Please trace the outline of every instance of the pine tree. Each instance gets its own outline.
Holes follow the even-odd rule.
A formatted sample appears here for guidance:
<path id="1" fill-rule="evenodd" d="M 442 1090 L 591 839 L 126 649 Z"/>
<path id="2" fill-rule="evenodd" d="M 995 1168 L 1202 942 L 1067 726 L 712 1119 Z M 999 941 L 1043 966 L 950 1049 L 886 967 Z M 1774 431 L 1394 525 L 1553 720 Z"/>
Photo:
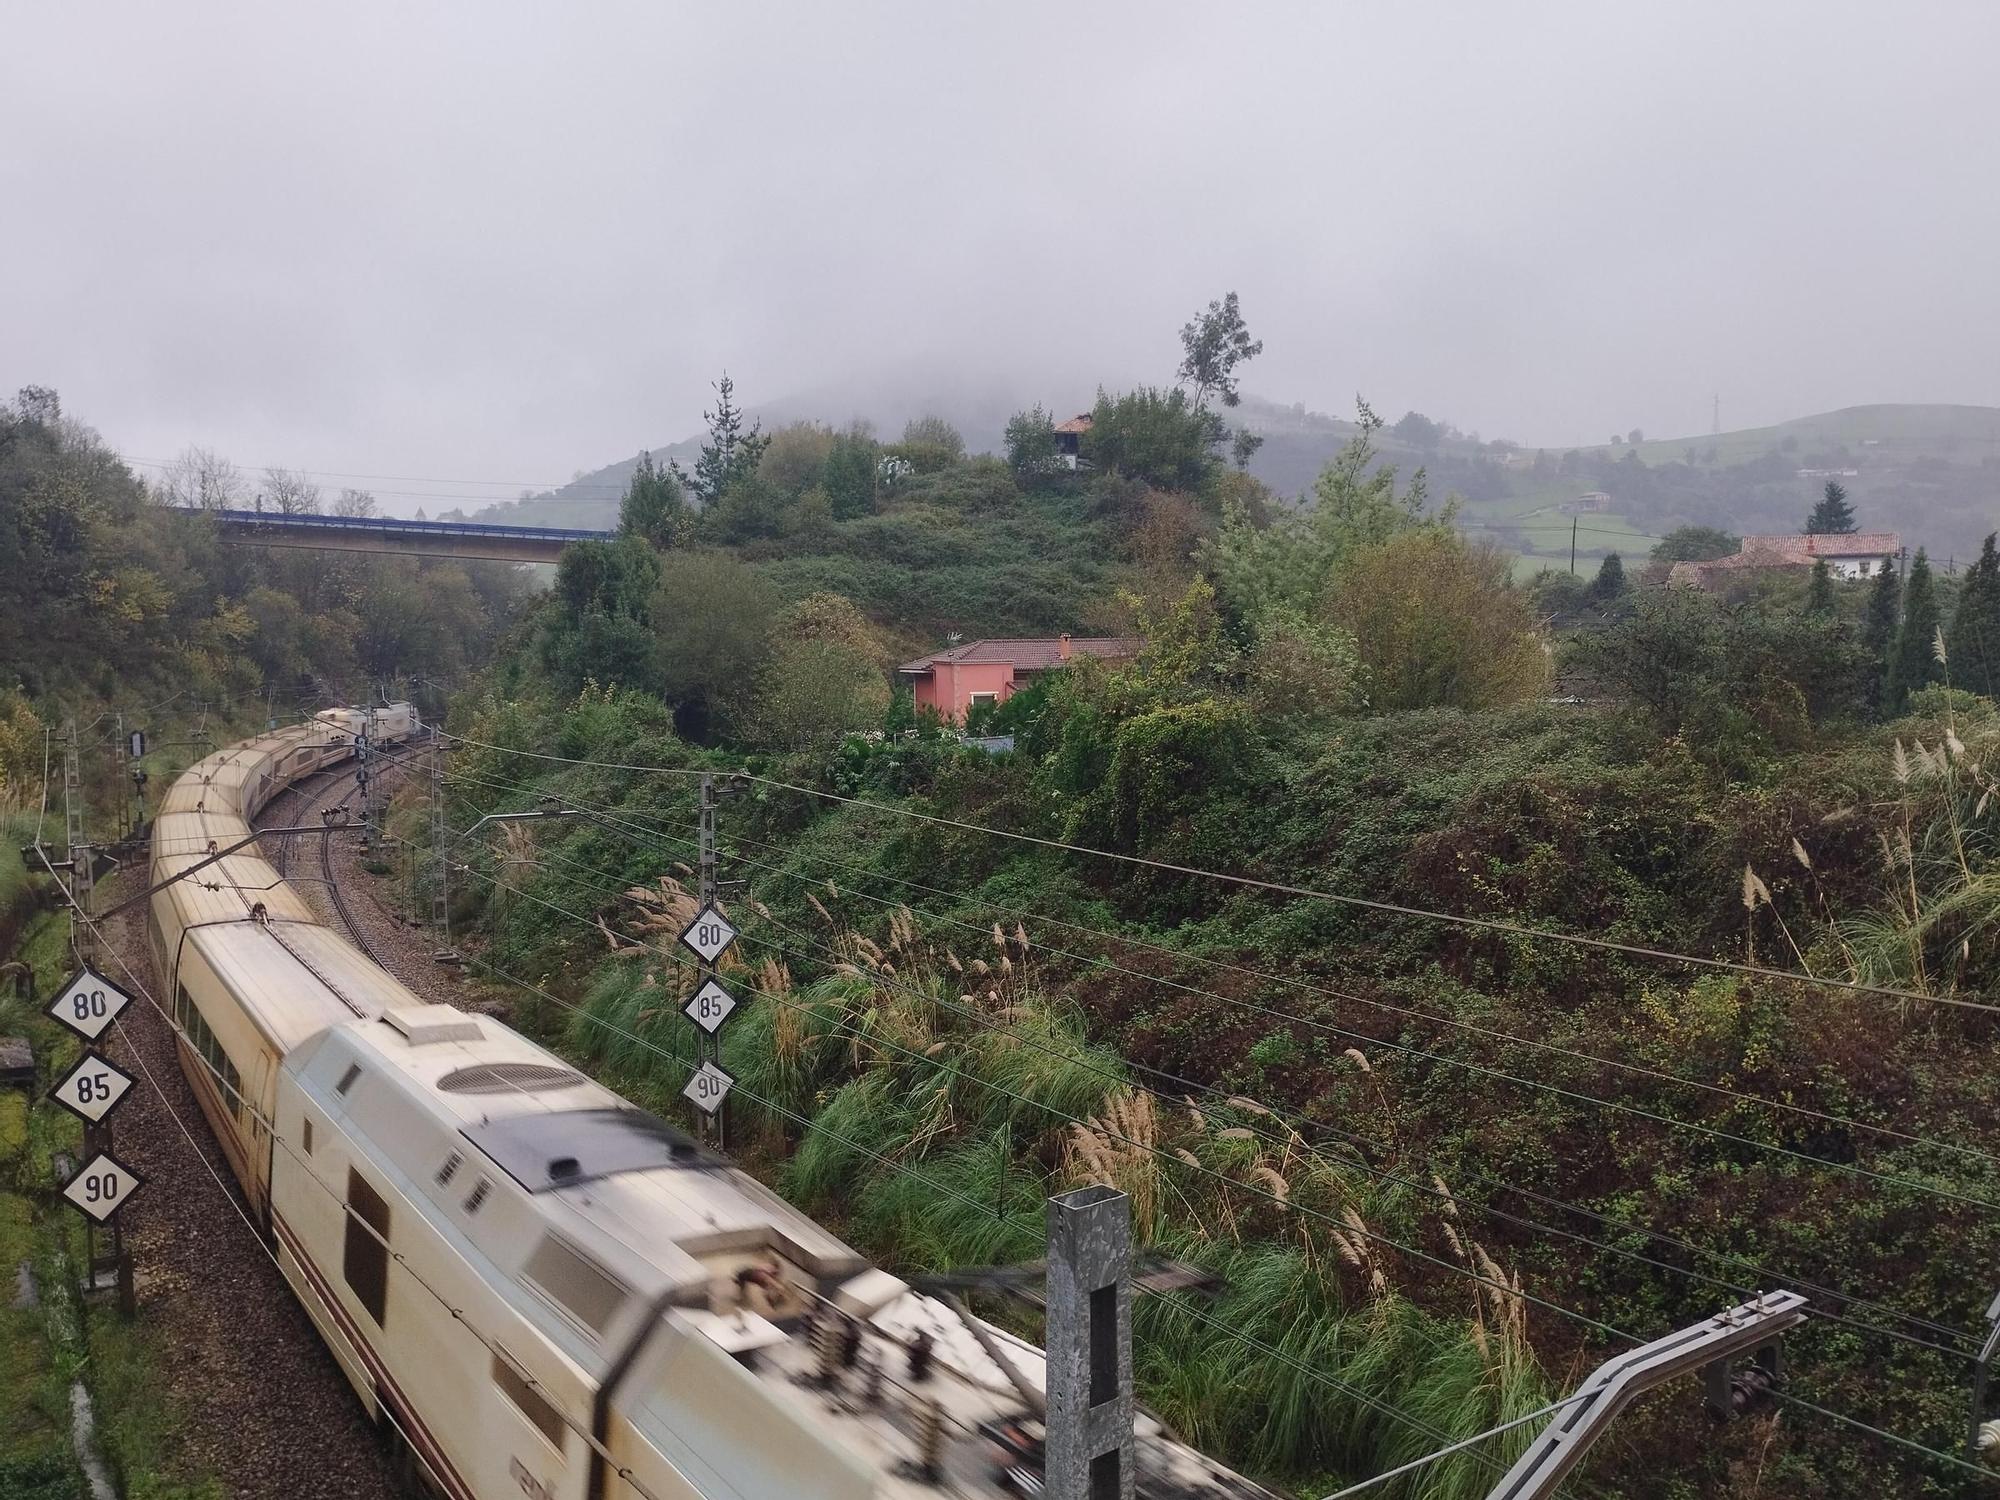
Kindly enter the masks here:
<path id="1" fill-rule="evenodd" d="M 1939 679 L 1941 668 L 1935 656 L 1935 641 L 1939 626 L 1939 612 L 1926 552 L 1920 547 L 1911 565 L 1904 595 L 1903 617 L 1890 660 L 1885 704 L 1891 714 L 1902 711 L 1912 693 Z"/>
<path id="2" fill-rule="evenodd" d="M 1857 529 L 1853 511 L 1847 500 L 1845 489 L 1838 482 L 1830 481 L 1825 485 L 1822 497 L 1811 513 L 1804 527 L 1805 534 L 1853 534 Z"/>
<path id="3" fill-rule="evenodd" d="M 621 502 L 620 530 L 637 535 L 662 548 L 678 545 L 686 540 L 691 523 L 680 484 L 671 471 L 655 466 L 649 453 L 643 453 Z"/>
<path id="4" fill-rule="evenodd" d="M 726 371 L 715 385 L 719 397 L 716 409 L 703 415 L 709 429 L 709 440 L 702 449 L 691 477 L 670 459 L 670 473 L 705 506 L 713 504 L 735 481 L 755 471 L 769 441 L 756 423 L 746 433 L 743 429 L 743 412 L 733 403 L 733 381 Z"/>
<path id="5" fill-rule="evenodd" d="M 1872 676 L 1871 706 L 1880 707 L 1887 682 L 1890 652 L 1893 645 L 1901 608 L 1900 580 L 1893 561 L 1886 561 L 1874 580 L 1862 626 L 1862 642 L 1876 668 Z"/>
<path id="6" fill-rule="evenodd" d="M 1620 556 L 1615 550 L 1606 555 L 1590 588 L 1591 595 L 1597 602 L 1606 603 L 1613 601 L 1625 592 L 1627 586 Z"/>
<path id="7" fill-rule="evenodd" d="M 1980 557 L 1967 574 L 1948 636 L 1953 667 L 1965 686 L 1982 690 L 1990 697 L 1996 696 L 1996 685 L 2000 685 L 2000 554 L 1996 554 L 1996 536 L 1990 533 L 1983 544 Z"/>
<path id="8" fill-rule="evenodd" d="M 1822 558 L 1814 563 L 1806 603 L 1806 612 L 1815 615 L 1830 615 L 1834 613 L 1835 601 L 1830 569 L 1826 560 Z"/>

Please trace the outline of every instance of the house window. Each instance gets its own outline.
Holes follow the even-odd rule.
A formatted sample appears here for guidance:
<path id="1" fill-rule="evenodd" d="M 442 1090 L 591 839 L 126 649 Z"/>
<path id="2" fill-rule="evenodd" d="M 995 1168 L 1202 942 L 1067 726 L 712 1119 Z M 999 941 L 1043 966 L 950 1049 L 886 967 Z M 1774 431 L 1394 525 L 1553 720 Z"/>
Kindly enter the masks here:
<path id="1" fill-rule="evenodd" d="M 342 1274 L 361 1305 L 379 1327 L 384 1323 L 389 1261 L 390 1212 L 387 1202 L 354 1168 L 350 1167 L 347 1192 L 347 1212 Z"/>
<path id="2" fill-rule="evenodd" d="M 992 705 L 998 702 L 998 692 L 973 692 L 968 695 L 968 706 L 976 708 L 982 705 Z"/>

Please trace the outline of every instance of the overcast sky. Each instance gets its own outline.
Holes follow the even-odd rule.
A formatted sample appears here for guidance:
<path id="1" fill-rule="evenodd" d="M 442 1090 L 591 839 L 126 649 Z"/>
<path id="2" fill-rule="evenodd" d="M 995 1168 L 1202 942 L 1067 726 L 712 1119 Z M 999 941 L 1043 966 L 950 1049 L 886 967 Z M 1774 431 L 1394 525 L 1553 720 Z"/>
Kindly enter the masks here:
<path id="1" fill-rule="evenodd" d="M 907 370 L 956 370 L 1067 406 L 1104 381 L 1171 377 L 1181 322 L 1231 287 L 1267 348 L 1245 383 L 1258 394 L 1345 414 L 1359 390 L 1391 419 L 1409 407 L 1529 444 L 1592 442 L 1636 425 L 1659 437 L 1707 430 L 1716 391 L 1727 428 L 1876 400 L 2000 404 L 2000 106 L 1992 96 L 2000 4 L 1464 4 L 702 4 L 110 5 L 0 0 L 0 388 L 46 383 L 123 453 L 157 460 L 199 441 L 239 460 L 402 478 L 373 487 L 502 497 L 688 434 L 724 364 L 751 402 Z"/>

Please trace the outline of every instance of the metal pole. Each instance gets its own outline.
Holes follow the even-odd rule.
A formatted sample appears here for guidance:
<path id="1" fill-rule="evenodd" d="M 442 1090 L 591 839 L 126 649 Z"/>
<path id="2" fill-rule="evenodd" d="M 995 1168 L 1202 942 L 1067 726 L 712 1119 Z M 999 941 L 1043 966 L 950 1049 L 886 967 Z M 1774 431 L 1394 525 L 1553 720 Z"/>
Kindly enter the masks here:
<path id="1" fill-rule="evenodd" d="M 433 925 L 439 936 L 440 946 L 434 957 L 437 962 L 454 963 L 459 959 L 451 944 L 449 921 L 448 877 L 449 854 L 443 780 L 444 748 L 440 731 L 433 725 L 431 780 L 432 803 L 431 830 L 435 867 L 432 906 Z"/>
<path id="2" fill-rule="evenodd" d="M 72 717 L 67 726 L 64 793 L 67 857 L 70 863 L 71 892 L 77 908 L 85 920 L 73 924 L 73 946 L 82 962 L 89 963 L 91 942 L 88 918 L 92 915 L 93 865 L 90 848 L 85 841 L 83 792 L 80 771 L 80 758 L 77 725 Z"/>
<path id="3" fill-rule="evenodd" d="M 1133 1430 L 1134 1405 L 1131 1340 L 1131 1234 L 1129 1202 L 1124 1192 L 1099 1184 L 1058 1195 L 1047 1202 L 1047 1309 L 1045 1494 L 1049 1500 L 1131 1500 L 1134 1495 Z"/>
<path id="4" fill-rule="evenodd" d="M 1576 554 L 1578 523 L 1578 519 L 1573 515 L 1572 524 L 1572 535 L 1570 549 L 1570 571 L 1574 577 L 1576 571 Z"/>
<path id="5" fill-rule="evenodd" d="M 705 772 L 699 781 L 698 854 L 698 910 L 708 910 L 717 901 L 719 890 L 716 851 L 716 815 L 718 802 L 714 776 Z M 696 1025 L 696 1069 L 712 1059 L 720 1067 L 720 1032 L 711 1033 Z M 725 1101 L 713 1114 L 702 1114 L 701 1132 L 720 1150 L 726 1147 Z M 717 977 L 715 961 L 700 959 L 696 979 L 696 990 Z"/>

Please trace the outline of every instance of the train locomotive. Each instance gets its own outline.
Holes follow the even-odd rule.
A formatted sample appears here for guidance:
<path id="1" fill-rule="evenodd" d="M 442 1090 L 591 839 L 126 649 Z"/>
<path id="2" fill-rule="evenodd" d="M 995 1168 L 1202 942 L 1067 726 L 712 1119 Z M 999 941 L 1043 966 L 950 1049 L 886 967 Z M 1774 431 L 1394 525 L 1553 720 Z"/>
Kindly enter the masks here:
<path id="1" fill-rule="evenodd" d="M 360 1398 L 423 1489 L 458 1500 L 812 1500 L 1039 1494 L 1039 1420 L 1022 1398 L 1043 1386 L 1041 1350 L 883 1271 L 749 1176 L 493 1018 L 425 1002 L 321 921 L 253 845 L 161 888 L 152 899 L 148 934 L 178 1034 L 179 1059 L 281 1269 Z M 352 759 L 362 738 L 390 747 L 423 731 L 407 703 L 339 710 L 231 746 L 193 765 L 168 792 L 155 822 L 152 873 L 157 884 L 244 837 L 266 802 L 302 777 Z M 1267 1492 L 1195 1453 L 1142 1411 L 1135 1426 L 1133 1492 L 1150 1500 L 1269 1500 Z"/>

